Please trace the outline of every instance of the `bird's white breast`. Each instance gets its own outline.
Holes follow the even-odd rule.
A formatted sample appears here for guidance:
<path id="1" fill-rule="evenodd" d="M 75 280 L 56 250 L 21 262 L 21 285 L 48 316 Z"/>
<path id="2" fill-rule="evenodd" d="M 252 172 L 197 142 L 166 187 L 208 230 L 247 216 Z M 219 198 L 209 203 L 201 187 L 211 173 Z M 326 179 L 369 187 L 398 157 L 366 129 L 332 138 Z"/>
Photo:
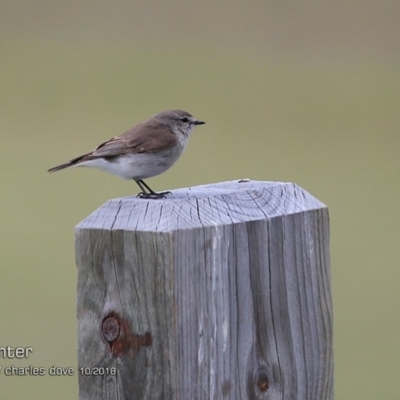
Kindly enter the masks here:
<path id="1" fill-rule="evenodd" d="M 75 166 L 94 168 L 119 176 L 125 179 L 144 179 L 158 175 L 164 172 L 174 164 L 180 156 L 187 144 L 180 141 L 176 146 L 157 153 L 139 154 L 128 154 L 108 160 L 104 158 L 99 158 L 81 162 Z"/>

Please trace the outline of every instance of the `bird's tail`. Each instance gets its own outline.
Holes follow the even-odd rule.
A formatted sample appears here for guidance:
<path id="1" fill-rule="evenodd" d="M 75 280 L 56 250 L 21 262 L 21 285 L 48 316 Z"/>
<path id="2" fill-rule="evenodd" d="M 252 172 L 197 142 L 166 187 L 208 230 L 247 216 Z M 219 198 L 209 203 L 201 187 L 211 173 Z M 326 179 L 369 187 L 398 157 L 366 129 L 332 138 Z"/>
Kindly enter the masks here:
<path id="1" fill-rule="evenodd" d="M 51 168 L 47 171 L 50 173 L 55 172 L 69 167 L 73 165 L 75 165 L 68 162 Z"/>
<path id="2" fill-rule="evenodd" d="M 50 173 L 54 172 L 67 168 L 77 165 L 83 158 L 90 154 L 91 153 L 87 153 L 87 154 L 82 155 L 75 158 L 67 162 L 56 166 L 49 169 L 48 172 Z"/>

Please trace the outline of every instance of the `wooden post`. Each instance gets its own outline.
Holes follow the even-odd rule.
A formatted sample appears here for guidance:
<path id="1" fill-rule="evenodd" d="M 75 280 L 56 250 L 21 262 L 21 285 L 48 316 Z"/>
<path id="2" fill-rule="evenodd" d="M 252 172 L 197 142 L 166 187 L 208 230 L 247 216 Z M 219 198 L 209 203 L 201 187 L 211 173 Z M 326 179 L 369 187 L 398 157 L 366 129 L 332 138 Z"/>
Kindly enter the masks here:
<path id="1" fill-rule="evenodd" d="M 163 200 L 148 200 L 131 197 L 110 200 L 78 225 L 76 229 L 76 253 L 78 269 L 78 351 L 80 400 L 158 400 L 226 399 L 313 400 L 333 400 L 332 311 L 330 284 L 329 238 L 329 220 L 327 207 L 295 184 L 241 180 L 177 190 Z"/>

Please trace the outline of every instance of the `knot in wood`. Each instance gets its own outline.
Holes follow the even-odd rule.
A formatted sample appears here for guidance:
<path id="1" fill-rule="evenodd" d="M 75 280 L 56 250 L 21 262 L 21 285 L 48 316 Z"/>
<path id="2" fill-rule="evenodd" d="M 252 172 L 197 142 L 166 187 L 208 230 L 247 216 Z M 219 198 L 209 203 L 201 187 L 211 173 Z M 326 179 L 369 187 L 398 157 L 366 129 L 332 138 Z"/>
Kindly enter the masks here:
<path id="1" fill-rule="evenodd" d="M 269 386 L 268 378 L 265 372 L 264 371 L 260 371 L 258 374 L 257 381 L 257 386 L 260 392 L 264 393 L 265 392 L 268 390 Z"/>
<path id="2" fill-rule="evenodd" d="M 101 328 L 103 336 L 107 342 L 111 343 L 118 339 L 121 329 L 119 318 L 116 316 L 109 316 L 104 319 L 102 323 L 102 327 Z"/>

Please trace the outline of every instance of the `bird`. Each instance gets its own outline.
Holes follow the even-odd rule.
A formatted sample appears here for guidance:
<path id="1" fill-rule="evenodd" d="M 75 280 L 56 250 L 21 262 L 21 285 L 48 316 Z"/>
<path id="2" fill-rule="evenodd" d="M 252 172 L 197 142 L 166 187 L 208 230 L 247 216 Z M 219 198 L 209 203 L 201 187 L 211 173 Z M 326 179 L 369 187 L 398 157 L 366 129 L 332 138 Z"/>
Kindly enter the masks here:
<path id="1" fill-rule="evenodd" d="M 92 151 L 74 158 L 65 163 L 52 167 L 47 171 L 51 173 L 71 167 L 86 167 L 99 169 L 126 179 L 135 180 L 141 191 L 137 197 L 149 199 L 158 199 L 163 198 L 172 192 L 154 192 L 143 180 L 160 174 L 172 167 L 182 154 L 188 144 L 189 136 L 197 125 L 205 124 L 205 122 L 194 118 L 189 112 L 178 110 L 169 110 L 161 112 L 129 129 L 125 133 L 114 137 L 100 144 Z"/>

